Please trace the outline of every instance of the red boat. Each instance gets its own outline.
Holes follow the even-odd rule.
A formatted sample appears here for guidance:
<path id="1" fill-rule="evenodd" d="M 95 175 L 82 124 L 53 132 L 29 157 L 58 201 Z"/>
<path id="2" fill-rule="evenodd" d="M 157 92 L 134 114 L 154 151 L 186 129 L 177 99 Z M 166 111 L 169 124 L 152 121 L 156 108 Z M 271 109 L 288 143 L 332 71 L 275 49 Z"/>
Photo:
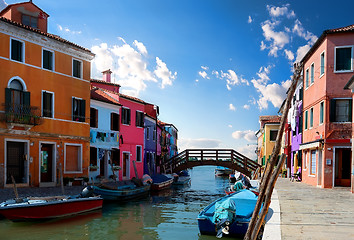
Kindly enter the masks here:
<path id="1" fill-rule="evenodd" d="M 151 189 L 153 191 L 158 191 L 163 189 L 170 188 L 172 184 L 173 180 L 173 179 L 168 177 L 165 175 L 164 175 L 158 174 L 160 175 L 155 175 L 150 178 L 152 178 L 152 182 Z"/>
<path id="2" fill-rule="evenodd" d="M 24 221 L 43 220 L 56 218 L 69 216 L 94 210 L 102 208 L 103 200 L 101 197 L 93 196 L 95 197 L 83 197 L 80 195 L 76 196 L 65 196 L 43 197 L 30 197 L 22 199 L 14 199 L 8 200 L 0 204 L 0 214 L 10 220 L 15 221 Z"/>

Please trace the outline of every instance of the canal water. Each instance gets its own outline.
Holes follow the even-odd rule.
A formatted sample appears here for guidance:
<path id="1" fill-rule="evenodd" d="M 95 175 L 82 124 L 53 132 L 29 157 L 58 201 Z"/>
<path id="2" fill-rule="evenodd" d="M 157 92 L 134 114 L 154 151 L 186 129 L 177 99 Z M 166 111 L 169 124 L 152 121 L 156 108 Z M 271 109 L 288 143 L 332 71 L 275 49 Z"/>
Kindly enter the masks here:
<path id="1" fill-rule="evenodd" d="M 63 219 L 54 220 L 45 222 L 25 223 L 15 223 L 4 219 L 0 220 L 0 240 L 29 240 L 33 239 L 68 240 L 74 239 L 81 240 L 96 240 L 100 239 L 109 240 L 153 240 L 157 239 L 166 240 L 192 240 L 196 239 L 201 240 L 207 240 L 216 239 L 215 236 L 200 235 L 196 218 L 199 212 L 210 203 L 220 197 L 225 195 L 224 190 L 228 185 L 228 178 L 222 177 L 215 177 L 214 172 L 215 167 L 211 166 L 203 166 L 189 170 L 192 180 L 190 186 L 182 187 L 178 189 L 168 189 L 141 199 L 123 203 L 104 203 L 103 209 L 98 211 Z"/>

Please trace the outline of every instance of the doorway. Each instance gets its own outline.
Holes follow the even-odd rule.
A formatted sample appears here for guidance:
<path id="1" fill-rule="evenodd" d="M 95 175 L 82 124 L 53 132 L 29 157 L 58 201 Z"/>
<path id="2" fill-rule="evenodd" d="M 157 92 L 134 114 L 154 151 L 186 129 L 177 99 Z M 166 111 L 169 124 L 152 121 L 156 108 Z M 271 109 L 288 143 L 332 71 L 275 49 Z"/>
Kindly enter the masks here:
<path id="1" fill-rule="evenodd" d="M 128 178 L 129 180 L 130 174 L 130 153 L 128 152 L 123 152 L 123 159 L 122 159 L 123 161 L 122 166 L 123 174 L 123 178 Z"/>
<path id="2" fill-rule="evenodd" d="M 323 160 L 322 162 L 322 149 L 319 149 L 318 152 L 318 163 L 317 178 L 317 186 L 321 186 L 322 184 L 322 170 L 323 172 L 322 164 Z"/>
<path id="3" fill-rule="evenodd" d="M 27 172 L 27 166 L 28 168 L 27 159 L 27 143 L 25 142 L 13 141 L 7 141 L 6 144 L 6 184 L 13 184 L 11 176 L 13 176 L 16 183 L 28 183 Z"/>
<path id="4" fill-rule="evenodd" d="M 351 160 L 352 162 L 351 155 L 351 149 L 349 148 L 337 148 L 335 154 L 335 186 L 339 186 L 350 187 L 351 181 Z"/>
<path id="5" fill-rule="evenodd" d="M 40 177 L 41 187 L 44 183 L 45 186 L 49 186 L 48 183 L 53 183 L 55 186 L 55 165 L 54 146 L 56 145 L 52 144 L 43 143 L 41 144 L 40 161 Z"/>

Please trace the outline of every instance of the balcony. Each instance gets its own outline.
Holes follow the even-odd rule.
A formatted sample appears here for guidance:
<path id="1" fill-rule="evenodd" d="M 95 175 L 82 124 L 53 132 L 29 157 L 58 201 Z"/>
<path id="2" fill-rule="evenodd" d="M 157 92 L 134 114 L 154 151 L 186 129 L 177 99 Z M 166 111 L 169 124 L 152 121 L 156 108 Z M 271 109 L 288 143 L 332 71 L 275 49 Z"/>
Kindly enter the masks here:
<path id="1" fill-rule="evenodd" d="M 42 119 L 41 115 L 40 110 L 38 107 L 25 105 L 21 104 L 3 104 L 4 107 L 5 105 L 5 113 L 2 113 L 1 120 L 6 122 L 8 126 L 9 129 L 11 129 L 15 126 L 23 127 L 27 130 L 34 126 L 42 124 Z"/>

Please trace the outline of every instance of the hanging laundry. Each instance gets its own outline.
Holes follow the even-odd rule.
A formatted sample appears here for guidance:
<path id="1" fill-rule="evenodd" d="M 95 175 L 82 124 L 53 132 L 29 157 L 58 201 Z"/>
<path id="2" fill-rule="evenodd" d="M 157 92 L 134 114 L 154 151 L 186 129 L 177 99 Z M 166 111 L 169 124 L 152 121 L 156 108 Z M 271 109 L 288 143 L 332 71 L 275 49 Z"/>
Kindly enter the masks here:
<path id="1" fill-rule="evenodd" d="M 97 132 L 95 131 L 90 131 L 90 141 L 91 143 L 95 143 L 96 142 Z"/>
<path id="2" fill-rule="evenodd" d="M 100 160 L 102 160 L 105 154 L 105 150 L 103 149 L 99 149 L 99 156 L 98 156 Z"/>

